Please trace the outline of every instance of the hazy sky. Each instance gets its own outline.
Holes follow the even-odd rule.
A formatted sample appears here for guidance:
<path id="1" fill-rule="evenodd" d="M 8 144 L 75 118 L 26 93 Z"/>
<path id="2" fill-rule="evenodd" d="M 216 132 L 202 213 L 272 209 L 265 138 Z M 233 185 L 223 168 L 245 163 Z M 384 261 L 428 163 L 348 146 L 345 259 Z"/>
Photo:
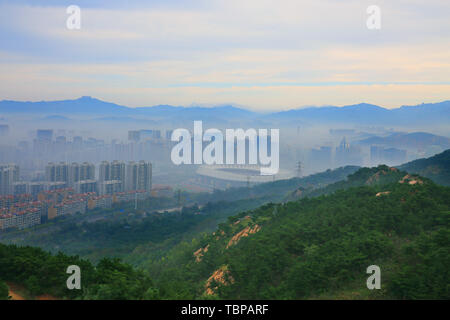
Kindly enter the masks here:
<path id="1" fill-rule="evenodd" d="M 164 1 L 26 0 L 0 1 L 0 99 L 23 100 L 46 100 L 71 99 L 86 95 L 129 106 L 147 106 L 159 104 L 190 105 L 194 103 L 209 104 L 233 103 L 260 110 L 296 108 L 307 105 L 340 105 L 368 102 L 391 108 L 406 104 L 450 100 L 450 0 L 444 0 L 244 0 Z M 66 8 L 73 3 L 81 8 L 81 30 L 68 30 Z M 381 30 L 369 30 L 366 25 L 368 5 L 378 5 L 381 9 Z"/>

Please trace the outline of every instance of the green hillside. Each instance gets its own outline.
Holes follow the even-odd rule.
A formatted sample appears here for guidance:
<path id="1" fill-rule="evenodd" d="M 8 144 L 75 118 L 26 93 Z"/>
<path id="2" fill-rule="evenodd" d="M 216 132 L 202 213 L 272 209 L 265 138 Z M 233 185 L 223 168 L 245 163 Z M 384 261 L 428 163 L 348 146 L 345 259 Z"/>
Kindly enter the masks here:
<path id="1" fill-rule="evenodd" d="M 280 204 L 268 204 L 254 210 L 243 212 L 220 225 L 217 231 L 190 243 L 184 243 L 175 248 L 164 258 L 158 261 L 148 262 L 145 266 L 156 280 L 162 296 L 168 298 L 283 299 L 337 298 L 342 299 L 375 299 L 379 298 L 406 299 L 450 298 L 448 266 L 450 262 L 450 188 L 439 186 L 427 179 L 394 170 L 384 173 L 386 166 L 373 169 L 361 169 L 341 185 L 341 189 L 327 195 Z M 366 286 L 366 267 L 374 264 L 380 266 L 382 274 L 382 289 L 370 291 Z"/>
<path id="2" fill-rule="evenodd" d="M 404 170 L 411 173 L 415 173 L 420 175 L 432 179 L 436 183 L 444 185 L 450 186 L 450 149 L 441 153 L 429 158 L 420 159 L 401 165 L 398 169 Z"/>
<path id="3" fill-rule="evenodd" d="M 75 256 L 68 256 L 62 253 L 54 255 L 34 247 L 20 247 L 0 244 L 0 300 L 7 298 L 8 290 L 4 282 L 11 282 L 23 286 L 27 291 L 29 297 L 45 294 L 49 294 L 59 299 L 153 299 L 158 298 L 158 291 L 148 276 L 144 272 L 135 270 L 132 266 L 123 263 L 116 259 L 103 259 L 95 266 L 88 261 Z M 81 289 L 68 290 L 66 280 L 70 275 L 66 273 L 67 267 L 71 265 L 76 265 L 80 267 L 81 273 Z"/>

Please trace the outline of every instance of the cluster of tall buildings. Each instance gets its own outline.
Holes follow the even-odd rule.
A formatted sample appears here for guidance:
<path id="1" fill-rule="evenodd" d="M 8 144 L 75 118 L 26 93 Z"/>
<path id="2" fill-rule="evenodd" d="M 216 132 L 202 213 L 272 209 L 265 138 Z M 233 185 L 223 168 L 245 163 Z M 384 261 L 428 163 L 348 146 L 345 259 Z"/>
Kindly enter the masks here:
<path id="1" fill-rule="evenodd" d="M 356 145 L 349 144 L 344 136 L 339 145 L 334 149 L 330 146 L 322 146 L 317 149 L 312 149 L 309 156 L 309 166 L 314 167 L 315 171 L 321 171 L 329 169 L 335 167 L 339 167 L 347 165 L 355 165 L 359 166 L 363 165 L 364 160 L 362 152 L 360 147 Z"/>
<path id="2" fill-rule="evenodd" d="M 347 141 L 345 136 L 338 147 L 336 147 L 335 156 L 335 165 L 338 167 L 349 165 L 362 166 L 364 161 L 363 160 L 363 156 L 361 152 L 361 147 L 354 145 L 350 145 Z"/>
<path id="3" fill-rule="evenodd" d="M 99 166 L 99 171 L 98 180 L 95 179 L 95 165 L 90 163 L 85 162 L 81 164 L 75 163 L 70 164 L 62 162 L 57 164 L 49 163 L 46 168 L 46 180 L 49 182 L 63 182 L 68 187 L 74 188 L 78 193 L 91 192 L 97 192 L 101 195 L 134 190 L 144 190 L 150 193 L 152 186 L 152 164 L 142 160 L 138 162 L 131 161 L 127 163 L 115 160 L 116 161 L 102 161 Z"/>
<path id="4" fill-rule="evenodd" d="M 148 140 L 158 140 L 162 139 L 162 135 L 161 130 L 153 129 L 145 129 L 141 130 L 132 130 L 128 131 L 128 140 L 135 142 L 138 142 Z M 166 130 L 165 133 L 165 140 L 171 140 L 171 137 L 173 130 Z"/>
<path id="5" fill-rule="evenodd" d="M 48 163 L 45 168 L 45 180 L 29 182 L 20 181 L 20 167 L 15 164 L 0 164 L 0 229 L 16 227 L 20 229 L 39 224 L 42 220 L 51 219 L 57 216 L 79 212 L 83 213 L 90 209 L 101 208 L 110 208 L 113 202 L 129 201 L 137 199 L 143 199 L 149 196 L 152 188 L 152 163 L 143 160 L 138 162 L 131 161 L 127 163 L 118 160 L 110 162 L 102 161 L 99 166 L 98 180 L 96 176 L 96 165 L 87 162 L 79 163 L 68 163 L 64 162 L 54 163 Z"/>
<path id="6" fill-rule="evenodd" d="M 348 165 L 355 165 L 360 166 L 365 165 L 376 166 L 381 164 L 396 165 L 403 163 L 407 161 L 407 151 L 405 150 L 389 147 L 377 145 L 370 145 L 370 149 L 368 148 L 363 149 L 364 146 L 355 144 L 349 144 L 345 136 L 334 150 L 331 146 L 322 146 L 319 148 L 312 149 L 309 155 L 309 165 L 314 167 L 315 171 L 321 171 L 326 169 Z"/>
<path id="7" fill-rule="evenodd" d="M 28 132 L 30 140 L 19 140 L 15 146 L 7 144 L 0 144 L 0 163 L 15 163 L 21 166 L 23 176 L 26 176 L 28 180 L 42 180 L 40 176 L 42 168 L 50 161 L 57 162 L 63 161 L 78 162 L 86 161 L 96 163 L 106 160 L 134 161 L 138 159 L 146 159 L 153 163 L 158 162 L 167 163 L 173 143 L 170 139 L 172 130 L 147 129 L 131 131 L 122 140 L 113 138 L 109 141 L 86 136 L 89 132 L 59 129 L 39 129 Z M 0 137 L 7 134 L 9 127 L 4 126 L 0 128 Z"/>
<path id="8" fill-rule="evenodd" d="M 145 190 L 150 192 L 152 187 L 152 163 L 140 160 L 142 161 L 137 162 L 131 161 L 126 164 L 122 161 L 103 161 L 99 166 L 99 172 L 98 189 L 100 194 L 111 194 L 119 192 L 134 190 Z"/>
<path id="9" fill-rule="evenodd" d="M 96 177 L 96 165 L 87 162 L 79 163 L 68 163 L 64 162 L 54 163 L 48 163 L 45 168 L 45 176 L 44 180 L 30 182 L 20 181 L 20 170 L 18 165 L 12 164 L 0 165 L 0 195 L 8 195 L 31 194 L 34 198 L 41 192 L 67 188 L 72 188 L 77 193 L 95 192 L 102 195 L 135 190 L 143 190 L 150 193 L 152 186 L 152 163 L 142 160 L 138 162 L 133 161 L 127 162 L 114 160 L 116 161 L 102 161 L 99 166 L 99 171 L 98 180 Z"/>

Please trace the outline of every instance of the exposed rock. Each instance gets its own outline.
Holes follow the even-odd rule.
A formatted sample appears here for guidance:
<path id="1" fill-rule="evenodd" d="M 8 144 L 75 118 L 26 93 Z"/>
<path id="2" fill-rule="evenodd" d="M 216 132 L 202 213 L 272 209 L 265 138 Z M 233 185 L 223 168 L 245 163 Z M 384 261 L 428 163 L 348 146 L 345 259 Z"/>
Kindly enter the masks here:
<path id="1" fill-rule="evenodd" d="M 213 273 L 208 279 L 206 283 L 206 287 L 205 294 L 209 295 L 213 295 L 218 288 L 218 286 L 212 287 L 212 282 L 218 283 L 224 285 L 226 285 L 234 283 L 234 280 L 230 274 L 226 265 L 213 272 Z"/>
<path id="2" fill-rule="evenodd" d="M 229 242 L 226 248 L 228 248 L 232 245 L 236 244 L 242 237 L 246 237 L 259 231 L 262 228 L 257 224 L 252 227 L 248 226 L 243 229 L 232 237 Z"/>
<path id="3" fill-rule="evenodd" d="M 206 253 L 207 252 L 209 248 L 209 243 L 207 246 L 203 248 L 199 248 L 198 250 L 193 253 L 194 256 L 196 260 L 196 262 L 201 262 L 201 258 L 203 257 L 204 253 Z"/>
<path id="4" fill-rule="evenodd" d="M 401 183 L 408 183 L 409 185 L 422 184 L 423 184 L 423 181 L 420 179 L 413 176 L 409 174 L 407 174 L 398 182 Z"/>

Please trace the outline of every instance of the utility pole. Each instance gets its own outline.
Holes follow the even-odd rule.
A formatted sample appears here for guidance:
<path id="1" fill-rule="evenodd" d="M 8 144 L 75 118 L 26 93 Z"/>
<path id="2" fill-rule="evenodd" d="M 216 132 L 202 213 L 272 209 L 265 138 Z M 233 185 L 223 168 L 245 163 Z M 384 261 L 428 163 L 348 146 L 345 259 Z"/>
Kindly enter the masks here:
<path id="1" fill-rule="evenodd" d="M 135 194 L 135 210 L 137 210 L 137 191 Z"/>

